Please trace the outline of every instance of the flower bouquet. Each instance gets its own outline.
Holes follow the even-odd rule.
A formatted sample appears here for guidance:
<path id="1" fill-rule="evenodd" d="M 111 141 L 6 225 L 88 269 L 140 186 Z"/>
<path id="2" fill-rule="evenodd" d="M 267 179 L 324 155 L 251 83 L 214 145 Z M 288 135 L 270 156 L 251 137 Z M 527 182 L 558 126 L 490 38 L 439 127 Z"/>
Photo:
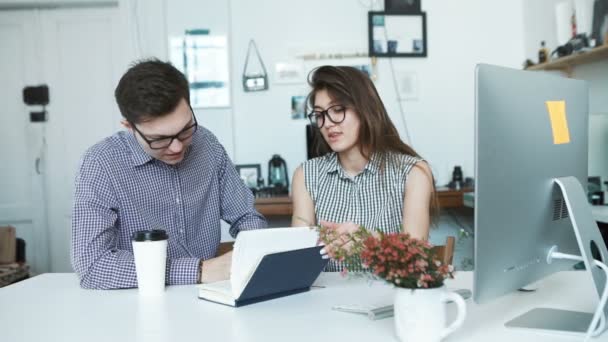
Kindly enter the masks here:
<path id="1" fill-rule="evenodd" d="M 444 265 L 439 259 L 430 242 L 413 238 L 408 233 L 393 233 L 389 234 L 377 231 L 369 231 L 363 227 L 351 233 L 341 234 L 330 228 L 320 226 L 319 231 L 320 240 L 327 246 L 332 246 L 328 249 L 328 257 L 346 264 L 353 264 L 360 261 L 363 268 L 369 270 L 372 276 L 384 279 L 398 287 L 411 289 L 422 288 L 432 288 L 441 287 L 445 279 L 453 276 L 453 265 Z M 349 269 L 345 268 L 342 273 L 347 274 Z"/>
<path id="2" fill-rule="evenodd" d="M 458 294 L 448 291 L 444 284 L 444 280 L 453 277 L 453 265 L 444 265 L 439 259 L 429 242 L 413 238 L 408 233 L 386 233 L 375 231 L 368 231 L 362 226 L 350 233 L 339 233 L 334 229 L 322 226 L 318 229 L 320 241 L 324 243 L 329 257 L 350 266 L 360 261 L 363 268 L 368 270 L 371 276 L 383 279 L 396 287 L 394 306 L 395 326 L 397 336 L 403 341 L 440 341 L 463 324 L 466 313 L 466 304 Z M 456 320 L 446 327 L 446 304 L 449 300 L 455 302 L 459 308 Z M 349 271 L 345 269 L 341 272 L 345 274 Z"/>

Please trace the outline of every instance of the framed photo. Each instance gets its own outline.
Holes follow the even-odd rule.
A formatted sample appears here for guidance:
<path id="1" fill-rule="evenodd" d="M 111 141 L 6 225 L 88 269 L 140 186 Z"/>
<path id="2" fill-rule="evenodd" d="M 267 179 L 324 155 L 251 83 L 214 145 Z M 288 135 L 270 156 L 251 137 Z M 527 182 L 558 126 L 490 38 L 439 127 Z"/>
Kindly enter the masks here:
<path id="1" fill-rule="evenodd" d="M 230 83 L 227 35 L 208 35 L 208 31 L 198 31 L 194 30 L 183 36 L 170 37 L 169 44 L 170 49 L 169 54 L 171 63 L 185 75 L 189 82 L 190 94 L 190 102 L 193 109 L 200 108 L 223 108 L 230 107 Z"/>
<path id="2" fill-rule="evenodd" d="M 261 178 L 261 169 L 260 164 L 243 164 L 235 166 L 238 173 L 240 177 L 248 188 L 256 188 L 258 184 L 258 179 Z"/>
<path id="3" fill-rule="evenodd" d="M 427 46 L 426 23 L 426 12 L 404 14 L 372 11 L 368 13 L 368 33 L 369 55 L 377 57 L 426 57 L 428 53 Z"/>
<path id="4" fill-rule="evenodd" d="M 306 105 L 305 106 L 306 96 L 292 96 L 291 99 L 291 118 L 296 120 L 299 119 L 307 119 L 305 111 Z"/>
<path id="5" fill-rule="evenodd" d="M 417 13 L 421 12 L 421 0 L 385 0 L 384 3 L 385 4 L 384 8 L 386 12 L 397 13 Z"/>

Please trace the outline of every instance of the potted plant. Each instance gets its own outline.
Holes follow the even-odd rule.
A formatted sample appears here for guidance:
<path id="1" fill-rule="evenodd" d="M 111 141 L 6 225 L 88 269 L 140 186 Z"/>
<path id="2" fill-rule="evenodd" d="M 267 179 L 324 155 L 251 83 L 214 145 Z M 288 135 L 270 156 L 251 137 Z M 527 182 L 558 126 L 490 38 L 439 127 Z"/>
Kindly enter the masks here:
<path id="1" fill-rule="evenodd" d="M 443 265 L 436 256 L 430 242 L 413 238 L 408 233 L 396 233 L 388 234 L 377 231 L 370 231 L 362 227 L 349 234 L 338 234 L 333 228 L 319 227 L 319 238 L 327 247 L 330 258 L 349 264 L 360 262 L 372 277 L 380 278 L 394 285 L 395 289 L 394 315 L 396 332 L 401 341 L 440 341 L 462 325 L 466 312 L 466 304 L 458 294 L 448 291 L 444 283 L 445 279 L 453 276 L 453 266 Z M 446 328 L 445 303 L 449 301 L 454 301 L 458 307 L 458 318 Z M 344 275 L 349 270 L 343 270 Z"/>

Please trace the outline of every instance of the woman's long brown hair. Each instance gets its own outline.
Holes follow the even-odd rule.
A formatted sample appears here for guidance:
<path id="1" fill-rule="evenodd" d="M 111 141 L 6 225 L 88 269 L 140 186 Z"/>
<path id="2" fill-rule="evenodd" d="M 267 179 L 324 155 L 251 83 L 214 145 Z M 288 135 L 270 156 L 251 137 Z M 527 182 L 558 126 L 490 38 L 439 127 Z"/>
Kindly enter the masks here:
<path id="1" fill-rule="evenodd" d="M 326 90 L 333 101 L 337 101 L 346 106 L 353 108 L 360 121 L 360 125 L 358 137 L 360 150 L 363 156 L 369 160 L 372 154 L 376 153 L 380 159 L 381 171 L 392 152 L 421 158 L 419 154 L 411 147 L 402 141 L 395 126 L 392 122 L 380 97 L 373 83 L 367 75 L 354 67 L 344 66 L 322 66 L 313 70 L 309 75 L 308 80 L 311 90 L 306 101 L 308 108 L 313 108 L 317 91 Z M 430 213 L 431 221 L 434 222 L 438 216 L 439 206 L 433 178 L 431 181 L 433 188 L 430 205 Z M 319 133 L 315 143 L 316 152 L 321 155 L 332 150 Z"/>

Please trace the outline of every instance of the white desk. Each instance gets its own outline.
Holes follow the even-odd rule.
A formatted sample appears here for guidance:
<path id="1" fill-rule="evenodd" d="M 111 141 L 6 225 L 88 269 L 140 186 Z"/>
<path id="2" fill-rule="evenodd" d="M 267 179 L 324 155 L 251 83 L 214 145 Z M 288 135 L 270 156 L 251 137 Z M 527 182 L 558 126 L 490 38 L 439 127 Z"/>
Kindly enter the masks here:
<path id="1" fill-rule="evenodd" d="M 392 317 L 374 322 L 363 316 L 330 310 L 333 305 L 354 303 L 360 300 L 391 301 L 392 289 L 381 282 L 369 284 L 360 279 L 342 279 L 336 274 L 323 274 L 316 283 L 327 287 L 308 292 L 239 308 L 233 308 L 198 300 L 194 286 L 170 286 L 162 300 L 146 301 L 139 297 L 136 290 L 93 291 L 80 289 L 75 274 L 44 274 L 0 290 L 0 340 L 9 342 L 32 341 L 102 341 L 106 342 L 129 341 L 305 341 L 309 342 L 328 341 L 396 341 Z M 519 342 L 528 341 L 581 341 L 580 338 L 540 334 L 528 331 L 505 329 L 503 322 L 536 306 L 551 303 L 553 307 L 592 311 L 596 300 L 590 281 L 580 281 L 576 272 L 564 272 L 543 280 L 539 293 L 516 293 L 482 306 L 474 304 L 471 299 L 467 300 L 469 312 L 464 327 L 446 341 L 515 341 Z M 461 272 L 447 285 L 451 288 L 471 288 L 472 272 Z M 597 341 L 608 339 L 608 332 Z M 455 310 L 450 303 L 451 311 Z"/>

